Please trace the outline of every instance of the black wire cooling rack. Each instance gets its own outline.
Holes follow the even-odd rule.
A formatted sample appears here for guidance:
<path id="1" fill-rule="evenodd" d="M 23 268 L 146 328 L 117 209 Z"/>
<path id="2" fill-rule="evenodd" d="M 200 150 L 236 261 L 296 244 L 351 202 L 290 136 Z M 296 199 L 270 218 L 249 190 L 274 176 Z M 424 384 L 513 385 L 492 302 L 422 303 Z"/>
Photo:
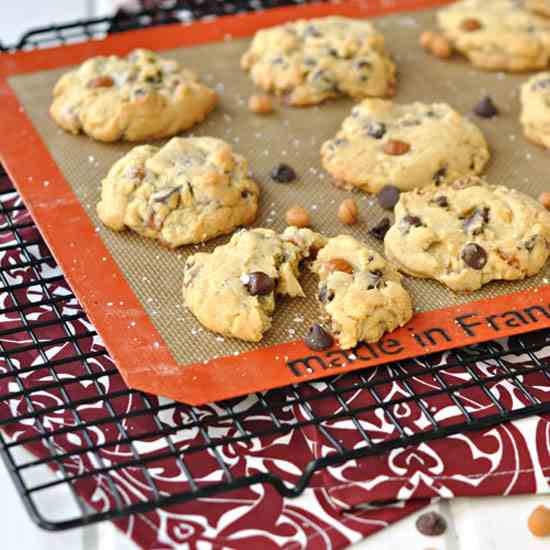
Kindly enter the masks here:
<path id="1" fill-rule="evenodd" d="M 22 499 L 33 519 L 43 528 L 58 530 L 124 516 L 259 483 L 271 483 L 284 496 L 297 496 L 308 486 L 312 477 L 330 466 L 454 434 L 480 429 L 530 415 L 550 412 L 550 402 L 545 402 L 532 388 L 550 383 L 550 364 L 539 351 L 550 342 L 550 330 L 510 339 L 505 346 L 497 341 L 453 351 L 444 363 L 439 356 L 399 362 L 322 381 L 250 396 L 247 408 L 238 400 L 218 403 L 206 410 L 189 407 L 126 389 L 104 348 L 87 345 L 97 335 L 63 278 L 33 222 L 5 174 L 0 175 L 0 253 L 17 252 L 0 266 L 0 317 L 14 320 L 0 325 L 0 405 L 24 403 L 0 421 L 1 454 Z M 16 46 L 2 49 L 6 52 L 94 38 L 106 33 L 174 21 L 269 7 L 293 2 L 224 2 L 196 0 L 133 15 L 118 12 L 117 16 L 39 29 L 26 33 Z M 325 456 L 305 462 L 292 483 L 283 480 L 276 469 L 251 475 L 233 470 L 222 449 L 301 429 L 333 451 Z M 148 470 L 158 460 L 171 460 L 186 477 L 178 494 L 162 492 Z M 40 503 L 40 495 L 55 488 L 66 488 L 76 503 L 76 512 L 54 520 Z M 149 497 L 139 502 L 126 502 L 121 496 L 113 479 L 128 470 L 141 472 Z M 90 508 L 80 495 L 79 484 L 101 478 L 113 498 L 101 512 Z M 193 474 L 191 463 L 204 455 L 216 462 L 224 476 L 218 481 L 205 483 Z M 381 439 L 370 436 L 363 421 L 371 415 L 382 415 L 393 428 L 392 436 Z M 423 429 L 403 425 L 395 411 L 401 404 L 415 409 L 427 420 Z M 347 446 L 332 430 L 337 421 L 352 421 L 360 445 Z M 436 419 L 433 404 L 445 400 L 458 412 L 452 419 Z M 137 443 L 152 438 L 163 439 L 162 451 L 146 454 Z M 115 463 L 105 458 L 106 451 L 123 445 L 129 450 L 127 457 Z M 117 437 L 101 442 L 94 437 L 94 428 L 110 425 Z M 198 439 L 185 447 L 177 443 L 178 435 L 187 430 L 198 430 Z M 59 442 L 73 434 L 80 434 L 81 448 L 68 451 Z M 87 468 L 68 469 L 66 459 L 74 456 L 90 458 Z M 49 480 L 30 481 L 28 471 L 43 466 L 50 474 Z M 473 390 L 486 405 L 477 411 L 463 396 Z M 507 382 L 518 399 L 504 399 L 497 385 Z M 59 400 L 47 404 L 34 397 L 55 390 Z M 79 383 L 87 386 L 87 396 L 75 398 L 72 388 Z M 390 384 L 399 384 L 399 398 L 382 392 Z M 63 357 L 51 359 L 49 353 L 53 346 L 64 347 Z M 367 399 L 357 404 L 347 397 L 360 391 Z M 20 452 L 23 447 L 36 450 L 39 458 L 30 458 Z M 93 417 L 82 416 L 83 406 L 102 412 Z M 132 398 L 132 410 L 121 410 L 118 402 Z M 138 419 L 147 428 L 135 433 L 130 427 Z M 180 420 L 176 427 L 164 420 L 176 414 Z M 33 427 L 27 434 L 12 435 L 23 426 Z M 31 314 L 39 307 L 48 314 L 37 318 Z M 31 275 L 27 280 L 18 276 L 23 270 Z M 211 427 L 230 426 L 231 430 L 215 430 Z M 30 352 L 36 359 L 31 362 L 24 359 Z M 52 416 L 64 420 L 57 424 L 51 422 Z"/>

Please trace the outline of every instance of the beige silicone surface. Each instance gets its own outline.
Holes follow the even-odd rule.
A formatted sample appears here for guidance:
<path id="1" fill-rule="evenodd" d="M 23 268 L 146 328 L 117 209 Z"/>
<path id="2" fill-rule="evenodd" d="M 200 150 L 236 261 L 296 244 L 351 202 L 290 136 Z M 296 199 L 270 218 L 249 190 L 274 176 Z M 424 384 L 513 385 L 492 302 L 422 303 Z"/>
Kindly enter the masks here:
<path id="1" fill-rule="evenodd" d="M 247 97 L 255 91 L 247 75 L 239 70 L 239 60 L 250 40 L 230 40 L 219 43 L 165 52 L 199 73 L 205 83 L 215 88 L 220 96 L 220 107 L 203 124 L 190 131 L 195 135 L 212 135 L 229 141 L 237 151 L 246 156 L 262 191 L 260 215 L 255 225 L 280 230 L 285 228 L 284 213 L 293 204 L 309 208 L 315 229 L 327 235 L 350 233 L 382 251 L 381 243 L 370 237 L 368 231 L 384 214 L 371 196 L 355 194 L 361 213 L 361 223 L 348 228 L 337 221 L 336 212 L 339 203 L 351 194 L 335 188 L 320 166 L 319 150 L 323 141 L 334 135 L 353 104 L 352 100 L 340 99 L 309 109 L 293 109 L 279 106 L 275 114 L 263 118 L 247 110 Z M 219 238 L 203 246 L 189 246 L 173 252 L 131 232 L 114 233 L 101 226 L 94 210 L 100 194 L 100 182 L 114 162 L 132 147 L 128 144 L 100 144 L 86 137 L 69 135 L 57 128 L 48 115 L 52 88 L 65 69 L 14 77 L 10 82 L 29 116 L 88 214 L 99 229 L 103 240 L 179 363 L 195 362 L 252 349 L 257 346 L 223 338 L 205 331 L 181 303 L 182 268 L 186 257 L 198 250 L 209 250 L 230 238 Z M 501 73 L 482 73 L 459 59 L 443 62 L 424 53 L 417 44 L 422 29 L 435 26 L 433 11 L 388 17 L 373 20 L 386 36 L 388 46 L 398 65 L 399 81 L 396 102 L 444 101 L 467 114 L 483 95 L 491 94 L 501 111 L 500 117 L 489 120 L 476 119 L 490 143 L 493 157 L 487 172 L 490 181 L 515 187 L 533 196 L 549 188 L 550 154 L 524 141 L 519 124 L 518 88 L 529 75 L 508 75 Z M 435 282 L 406 278 L 418 312 L 541 286 L 550 273 L 548 266 L 539 276 L 517 283 L 493 283 L 478 292 L 458 296 Z M 308 299 L 283 300 L 279 304 L 272 327 L 260 345 L 264 346 L 300 338 L 318 315 L 316 300 L 316 283 L 310 274 L 303 276 Z M 300 177 L 298 183 L 283 185 L 271 182 L 269 171 L 281 161 L 294 167 Z M 105 302 L 121 308 L 116 296 L 104 296 Z M 60 219 L 60 231 L 71 231 Z M 136 42 L 136 47 L 148 46 Z"/>

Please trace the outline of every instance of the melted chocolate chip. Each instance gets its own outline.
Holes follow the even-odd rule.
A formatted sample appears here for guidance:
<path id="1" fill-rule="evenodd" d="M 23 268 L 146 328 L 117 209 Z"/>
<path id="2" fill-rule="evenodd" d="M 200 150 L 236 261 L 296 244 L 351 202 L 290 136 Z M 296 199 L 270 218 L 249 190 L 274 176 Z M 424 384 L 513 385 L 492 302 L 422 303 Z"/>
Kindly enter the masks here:
<path id="1" fill-rule="evenodd" d="M 467 243 L 463 249 L 461 256 L 466 265 L 471 268 L 477 270 L 481 270 L 486 264 L 488 259 L 487 254 L 484 248 L 475 243 Z"/>
<path id="2" fill-rule="evenodd" d="M 383 208 L 388 210 L 392 210 L 398 202 L 400 194 L 400 189 L 395 186 L 391 185 L 385 185 L 379 192 L 377 196 L 379 204 Z"/>
<path id="3" fill-rule="evenodd" d="M 373 289 L 378 288 L 380 283 L 382 279 L 382 272 L 379 270 L 374 270 L 369 272 L 368 273 L 367 275 L 369 280 L 368 289 Z"/>
<path id="4" fill-rule="evenodd" d="M 402 223 L 406 224 L 409 228 L 412 227 L 418 227 L 422 226 L 422 220 L 417 216 L 411 215 L 407 215 L 402 219 Z"/>
<path id="5" fill-rule="evenodd" d="M 526 241 L 524 243 L 525 248 L 530 252 L 534 249 L 538 239 L 538 235 L 534 235 L 531 237 Z"/>
<path id="6" fill-rule="evenodd" d="M 478 116 L 484 118 L 491 118 L 497 115 L 499 112 L 497 108 L 492 99 L 488 96 L 485 96 L 474 108 L 474 113 Z"/>
<path id="7" fill-rule="evenodd" d="M 370 234 L 377 239 L 382 241 L 390 228 L 391 225 L 389 217 L 384 217 L 373 227 L 369 231 Z"/>
<path id="8" fill-rule="evenodd" d="M 440 184 L 447 174 L 447 169 L 446 167 L 442 167 L 435 172 L 432 179 L 436 184 Z"/>
<path id="9" fill-rule="evenodd" d="M 319 325 L 315 323 L 310 329 L 304 339 L 305 344 L 312 350 L 317 351 L 321 351 L 330 348 L 333 344 L 333 340 L 332 336 Z"/>
<path id="10" fill-rule="evenodd" d="M 487 206 L 482 208 L 477 208 L 469 217 L 465 219 L 463 226 L 466 232 L 470 232 L 474 235 L 478 235 L 482 233 L 484 228 L 484 225 L 488 223 L 489 219 L 489 209 Z"/>
<path id="11" fill-rule="evenodd" d="M 367 128 L 367 134 L 371 137 L 375 139 L 380 139 L 384 136 L 386 132 L 386 128 L 385 124 L 373 121 L 368 123 Z"/>
<path id="12" fill-rule="evenodd" d="M 294 181 L 297 177 L 296 173 L 293 168 L 286 164 L 282 163 L 272 169 L 271 174 L 271 179 L 279 183 L 289 183 Z"/>
<path id="13" fill-rule="evenodd" d="M 446 531 L 447 525 L 445 519 L 439 514 L 435 512 L 428 512 L 419 516 L 416 522 L 416 529 L 422 534 L 426 536 L 440 536 Z"/>
<path id="14" fill-rule="evenodd" d="M 156 192 L 151 195 L 151 200 L 154 202 L 158 202 L 166 204 L 170 199 L 171 197 L 177 195 L 181 190 L 181 186 L 171 188 L 163 189 Z"/>
<path id="15" fill-rule="evenodd" d="M 434 203 L 443 208 L 447 208 L 449 205 L 448 200 L 446 196 L 440 195 L 442 196 L 439 196 L 434 199 Z"/>
<path id="16" fill-rule="evenodd" d="M 262 272 L 255 272 L 248 274 L 248 280 L 245 285 L 250 295 L 255 296 L 259 295 L 262 296 L 270 294 L 274 290 L 275 286 L 275 281 L 268 275 Z"/>
<path id="17" fill-rule="evenodd" d="M 324 304 L 325 304 L 331 301 L 334 297 L 334 293 L 325 286 L 321 286 L 318 297 L 320 302 Z"/>

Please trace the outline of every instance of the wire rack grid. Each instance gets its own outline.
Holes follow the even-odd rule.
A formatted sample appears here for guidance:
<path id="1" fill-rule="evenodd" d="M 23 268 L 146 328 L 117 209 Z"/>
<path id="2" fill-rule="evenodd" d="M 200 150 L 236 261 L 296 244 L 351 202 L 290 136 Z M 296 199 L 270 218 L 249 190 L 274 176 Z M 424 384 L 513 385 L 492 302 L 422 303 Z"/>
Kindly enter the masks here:
<path id="1" fill-rule="evenodd" d="M 332 466 L 454 434 L 477 430 L 526 416 L 550 412 L 550 403 L 535 389 L 550 382 L 550 364 L 545 350 L 550 342 L 550 330 L 498 341 L 343 375 L 317 383 L 299 385 L 198 408 L 178 404 L 126 388 L 98 336 L 61 273 L 9 178 L 0 172 L 0 428 L 0 452 L 25 505 L 35 522 L 46 529 L 60 530 L 127 515 L 261 483 L 270 483 L 284 496 L 297 496 Z M 27 33 L 16 47 L 4 50 L 31 48 L 94 38 L 104 33 L 167 22 L 177 18 L 194 18 L 293 2 L 232 2 L 193 2 L 179 2 L 170 8 L 40 29 Z M 255 470 L 242 470 L 228 455 L 228 449 L 239 456 L 249 456 L 257 446 L 282 436 L 306 439 L 308 451 L 295 460 L 293 474 L 283 473 L 270 461 Z M 42 496 L 60 489 L 75 503 L 73 513 L 53 519 Z M 154 471 L 159 464 L 177 469 L 182 480 L 177 491 L 167 489 Z M 128 499 L 120 489 L 120 478 L 126 475 L 138 476 L 144 493 L 139 500 Z M 109 497 L 100 507 L 91 505 L 90 491 L 100 485 Z M 372 429 L 374 418 L 383 418 L 390 428 L 383 436 Z M 397 411 L 404 406 L 424 422 L 408 423 Z M 206 463 L 220 474 L 214 481 L 203 475 Z M 352 428 L 353 438 L 341 438 L 342 422 Z M 503 398 L 502 385 L 511 388 L 516 398 L 511 401 Z M 437 417 L 443 405 L 455 411 L 450 417 Z M 47 472 L 47 476 L 33 476 L 33 471 Z M 153 451 L 146 445 L 155 442 Z"/>

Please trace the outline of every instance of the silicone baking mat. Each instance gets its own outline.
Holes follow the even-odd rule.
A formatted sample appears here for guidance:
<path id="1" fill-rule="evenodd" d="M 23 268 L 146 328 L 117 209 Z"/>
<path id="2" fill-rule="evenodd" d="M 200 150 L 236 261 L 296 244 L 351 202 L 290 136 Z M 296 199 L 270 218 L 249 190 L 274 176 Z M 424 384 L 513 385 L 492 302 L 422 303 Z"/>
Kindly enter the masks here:
<path id="1" fill-rule="evenodd" d="M 380 251 L 383 246 L 367 232 L 384 214 L 370 195 L 355 194 L 361 209 L 361 223 L 351 228 L 339 224 L 335 209 L 349 193 L 336 189 L 320 166 L 319 151 L 322 142 L 335 134 L 354 102 L 345 98 L 307 109 L 278 108 L 275 115 L 263 118 L 249 112 L 245 102 L 254 89 L 247 75 L 238 70 L 239 60 L 256 29 L 291 19 L 339 13 L 364 17 L 379 12 L 384 2 L 367 8 L 355 3 L 305 6 L 225 19 L 216 22 L 134 32 L 90 45 L 70 46 L 55 50 L 14 55 L 16 68 L 3 66 L 8 79 L 6 90 L 18 104 L 18 130 L 5 128 L 1 148 L 7 166 L 77 293 L 81 297 L 129 385 L 192 403 L 228 397 L 349 369 L 550 325 L 550 291 L 546 285 L 549 267 L 538 276 L 518 283 L 494 283 L 473 294 L 455 294 L 434 282 L 406 278 L 418 314 L 411 324 L 375 345 L 361 347 L 352 354 L 334 350 L 316 357 L 299 341 L 311 323 L 318 320 L 315 279 L 307 274 L 303 278 L 308 299 L 282 300 L 275 314 L 273 326 L 260 345 L 224 338 L 204 330 L 181 303 L 181 274 L 185 258 L 198 250 L 210 250 L 229 239 L 224 237 L 203 245 L 169 251 L 131 232 L 114 233 L 101 226 L 95 213 L 100 182 L 112 164 L 133 146 L 126 144 L 99 144 L 84 136 L 72 136 L 58 129 L 47 115 L 53 86 L 68 66 L 92 55 L 127 52 L 135 47 L 156 48 L 200 73 L 202 80 L 216 89 L 221 99 L 219 108 L 207 121 L 186 134 L 220 136 L 247 157 L 262 191 L 262 206 L 256 225 L 284 230 L 284 213 L 293 203 L 309 207 L 315 228 L 327 235 L 350 232 Z M 546 189 L 546 153 L 523 140 L 518 123 L 518 88 L 526 76 L 479 72 L 458 59 L 446 63 L 425 54 L 417 44 L 420 31 L 433 26 L 433 10 L 381 17 L 376 20 L 399 67 L 398 101 L 445 101 L 466 114 L 486 94 L 493 96 L 502 114 L 493 120 L 476 120 L 491 145 L 493 157 L 487 173 L 491 181 L 514 186 L 534 196 Z M 298 184 L 282 185 L 270 181 L 269 171 L 280 162 L 290 163 L 300 175 Z M 29 144 L 34 140 L 42 150 L 39 162 Z"/>

